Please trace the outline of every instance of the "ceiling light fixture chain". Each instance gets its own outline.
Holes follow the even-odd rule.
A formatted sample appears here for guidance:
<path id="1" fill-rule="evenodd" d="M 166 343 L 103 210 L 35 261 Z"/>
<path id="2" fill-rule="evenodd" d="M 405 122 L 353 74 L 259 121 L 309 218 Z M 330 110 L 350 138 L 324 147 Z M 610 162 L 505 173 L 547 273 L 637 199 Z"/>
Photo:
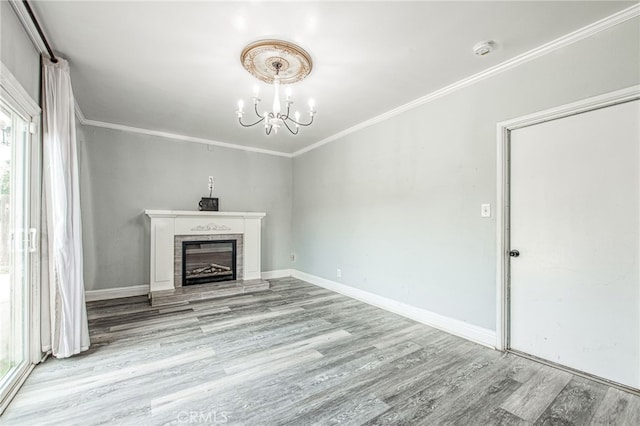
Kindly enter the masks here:
<path id="1" fill-rule="evenodd" d="M 241 61 L 246 70 L 260 80 L 274 85 L 274 97 L 271 111 L 260 113 L 257 106 L 261 102 L 258 85 L 254 86 L 254 94 L 253 99 L 254 111 L 259 120 L 252 123 L 246 123 L 242 121 L 244 114 L 243 110 L 244 102 L 240 99 L 236 113 L 239 122 L 242 127 L 252 127 L 264 122 L 266 134 L 277 133 L 280 128 L 284 126 L 291 134 L 298 135 L 300 126 L 306 127 L 312 124 L 316 113 L 314 100 L 309 99 L 309 112 L 310 118 L 308 122 L 300 122 L 300 113 L 296 111 L 293 119 L 290 115 L 293 102 L 290 89 L 287 89 L 285 104 L 286 110 L 283 114 L 280 99 L 280 85 L 301 81 L 311 72 L 312 62 L 308 53 L 298 46 L 292 43 L 275 40 L 262 40 L 248 45 L 241 54 Z"/>

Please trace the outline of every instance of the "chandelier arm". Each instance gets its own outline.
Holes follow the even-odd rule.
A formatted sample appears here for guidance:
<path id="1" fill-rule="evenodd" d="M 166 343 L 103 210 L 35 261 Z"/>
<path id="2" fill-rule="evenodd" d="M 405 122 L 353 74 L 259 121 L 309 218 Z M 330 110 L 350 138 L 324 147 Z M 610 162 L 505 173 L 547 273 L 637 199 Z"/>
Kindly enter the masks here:
<path id="1" fill-rule="evenodd" d="M 254 102 L 254 109 L 256 116 L 261 117 L 262 117 L 263 120 L 264 118 L 264 116 L 259 113 L 257 109 L 258 102 Z"/>
<path id="2" fill-rule="evenodd" d="M 264 117 L 263 117 L 259 120 L 253 123 L 249 124 L 245 124 L 241 121 L 241 117 L 239 117 L 238 120 L 241 126 L 246 127 L 244 128 L 252 127 L 260 123 L 260 122 L 264 121 Z"/>
<path id="3" fill-rule="evenodd" d="M 283 122 L 284 124 L 291 134 L 296 135 L 298 134 L 299 130 L 299 128 L 296 128 L 296 132 L 292 131 L 287 122 L 289 120 L 283 120 Z M 293 121 L 292 119 L 291 121 Z"/>
<path id="4" fill-rule="evenodd" d="M 288 119 L 290 120 L 296 124 L 302 126 L 306 127 L 311 125 L 313 122 L 313 121 L 315 114 L 313 115 L 311 115 L 311 120 L 307 123 L 302 123 L 290 118 Z"/>
<path id="5" fill-rule="evenodd" d="M 270 125 L 265 128 L 266 134 L 266 135 L 270 135 L 271 132 L 273 128 L 273 125 Z"/>

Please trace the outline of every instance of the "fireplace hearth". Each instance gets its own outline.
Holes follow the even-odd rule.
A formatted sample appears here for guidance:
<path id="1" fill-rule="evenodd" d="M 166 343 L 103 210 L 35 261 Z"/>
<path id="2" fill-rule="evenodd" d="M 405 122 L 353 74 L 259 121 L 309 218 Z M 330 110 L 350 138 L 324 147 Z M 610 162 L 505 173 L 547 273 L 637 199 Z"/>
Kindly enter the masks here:
<path id="1" fill-rule="evenodd" d="M 183 285 L 191 285 L 236 280 L 237 269 L 236 266 L 236 240 L 204 240 L 200 241 L 182 241 L 182 281 Z"/>

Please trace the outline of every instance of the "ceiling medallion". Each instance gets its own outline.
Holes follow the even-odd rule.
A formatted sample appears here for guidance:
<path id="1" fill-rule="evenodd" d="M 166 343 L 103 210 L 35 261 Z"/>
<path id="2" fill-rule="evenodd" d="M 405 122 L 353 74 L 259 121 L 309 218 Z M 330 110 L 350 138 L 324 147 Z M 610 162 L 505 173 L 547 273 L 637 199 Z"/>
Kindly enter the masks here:
<path id="1" fill-rule="evenodd" d="M 254 86 L 253 107 L 256 122 L 246 123 L 242 121 L 244 113 L 243 108 L 244 104 L 243 100 L 239 100 L 236 114 L 240 125 L 244 127 L 253 127 L 263 122 L 266 134 L 270 135 L 272 131 L 276 134 L 281 127 L 286 128 L 292 135 L 297 135 L 301 126 L 311 126 L 316 112 L 313 99 L 309 99 L 309 122 L 300 122 L 300 113 L 295 111 L 293 119 L 290 115 L 293 102 L 290 88 L 286 90 L 285 109 L 281 107 L 279 88 L 281 84 L 287 84 L 302 81 L 312 70 L 312 61 L 310 55 L 302 48 L 292 43 L 278 40 L 261 40 L 250 44 L 242 51 L 241 62 L 247 71 L 261 81 L 272 84 L 274 88 L 272 111 L 259 112 L 258 107 L 260 102 L 258 85 Z"/>
<path id="2" fill-rule="evenodd" d="M 297 82 L 302 80 L 312 71 L 312 60 L 310 55 L 302 48 L 294 43 L 277 40 L 269 39 L 267 40 L 261 40 L 251 43 L 244 48 L 241 54 L 241 63 L 248 72 L 260 80 L 269 84 L 273 83 L 276 70 L 274 64 L 279 63 L 281 65 L 278 76 L 281 84 L 288 84 Z"/>

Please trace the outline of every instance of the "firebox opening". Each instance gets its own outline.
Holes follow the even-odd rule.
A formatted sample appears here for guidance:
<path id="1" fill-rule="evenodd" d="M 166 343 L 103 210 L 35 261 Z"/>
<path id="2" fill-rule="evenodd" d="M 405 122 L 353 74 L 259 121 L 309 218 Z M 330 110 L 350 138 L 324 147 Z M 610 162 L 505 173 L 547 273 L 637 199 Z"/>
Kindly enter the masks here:
<path id="1" fill-rule="evenodd" d="M 207 240 L 205 241 L 182 241 L 182 271 L 183 285 L 190 285 L 224 281 L 229 281 L 236 280 L 236 240 Z"/>

